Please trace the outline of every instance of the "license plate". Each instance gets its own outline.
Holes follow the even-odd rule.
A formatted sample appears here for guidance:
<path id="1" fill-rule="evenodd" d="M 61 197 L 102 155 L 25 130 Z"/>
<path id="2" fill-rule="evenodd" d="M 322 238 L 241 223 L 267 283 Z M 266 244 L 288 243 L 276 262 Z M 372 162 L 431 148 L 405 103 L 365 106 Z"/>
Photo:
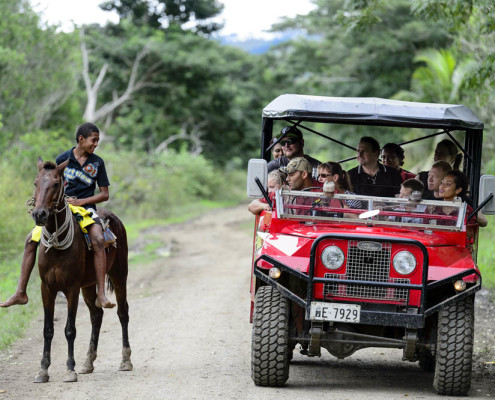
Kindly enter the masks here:
<path id="1" fill-rule="evenodd" d="M 312 302 L 310 312 L 310 320 L 317 321 L 332 321 L 337 322 L 360 323 L 360 305 L 350 304 L 316 302 Z"/>

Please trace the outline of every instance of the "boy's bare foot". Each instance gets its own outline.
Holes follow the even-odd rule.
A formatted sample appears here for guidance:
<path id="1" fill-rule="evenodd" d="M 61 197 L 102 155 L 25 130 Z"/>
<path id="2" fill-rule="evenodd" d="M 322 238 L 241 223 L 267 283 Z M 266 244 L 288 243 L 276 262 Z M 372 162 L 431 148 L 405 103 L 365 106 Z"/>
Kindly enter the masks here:
<path id="1" fill-rule="evenodd" d="M 5 307 L 3 308 L 9 307 L 13 305 L 23 305 L 27 303 L 28 303 L 28 297 L 26 293 L 22 294 L 14 293 L 9 299 L 4 302 L 0 302 L 0 307 Z"/>
<path id="2" fill-rule="evenodd" d="M 112 308 L 116 306 L 117 305 L 111 302 L 104 296 L 103 295 L 103 299 L 97 298 L 95 302 L 96 307 L 101 308 Z"/>

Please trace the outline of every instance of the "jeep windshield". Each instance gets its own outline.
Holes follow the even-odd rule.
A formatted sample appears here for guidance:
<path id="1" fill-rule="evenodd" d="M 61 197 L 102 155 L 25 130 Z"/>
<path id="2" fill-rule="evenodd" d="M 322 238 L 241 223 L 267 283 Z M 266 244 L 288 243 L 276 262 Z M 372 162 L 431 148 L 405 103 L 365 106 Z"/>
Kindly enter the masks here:
<path id="1" fill-rule="evenodd" d="M 414 201 L 404 198 L 392 198 L 352 195 L 336 194 L 330 197 L 321 191 L 295 191 L 284 188 L 276 192 L 276 200 L 277 214 L 279 218 L 310 221 L 328 221 L 333 223 L 342 224 L 387 225 L 431 230 L 436 229 L 456 231 L 461 231 L 465 229 L 466 204 L 459 201 L 452 202 L 431 200 Z"/>

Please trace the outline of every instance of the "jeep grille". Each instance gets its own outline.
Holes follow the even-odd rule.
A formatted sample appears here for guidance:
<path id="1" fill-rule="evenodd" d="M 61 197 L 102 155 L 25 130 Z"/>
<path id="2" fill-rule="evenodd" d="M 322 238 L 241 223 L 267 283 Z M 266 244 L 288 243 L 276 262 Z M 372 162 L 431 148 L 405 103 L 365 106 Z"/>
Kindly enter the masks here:
<path id="1" fill-rule="evenodd" d="M 348 249 L 346 269 L 345 275 L 341 274 L 327 273 L 323 277 L 330 278 L 347 280 L 363 280 L 377 282 L 402 283 L 410 283 L 410 279 L 398 278 L 390 278 L 389 274 L 391 266 L 391 253 L 392 247 L 391 243 L 382 243 L 382 249 L 376 251 L 368 250 L 364 250 L 357 247 L 358 241 L 352 240 L 348 242 Z M 360 285 L 356 285 L 348 286 L 344 284 L 324 284 L 324 296 L 331 296 L 366 299 L 375 299 L 399 302 L 404 303 L 407 299 L 408 289 L 384 288 Z"/>

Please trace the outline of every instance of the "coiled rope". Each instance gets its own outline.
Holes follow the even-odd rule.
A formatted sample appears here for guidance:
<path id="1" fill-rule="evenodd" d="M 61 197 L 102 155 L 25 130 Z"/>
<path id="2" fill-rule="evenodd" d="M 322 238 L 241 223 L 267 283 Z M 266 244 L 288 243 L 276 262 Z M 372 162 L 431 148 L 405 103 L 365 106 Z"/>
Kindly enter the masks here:
<path id="1" fill-rule="evenodd" d="M 65 210 L 65 219 L 63 223 L 59 229 L 57 222 L 57 218 L 55 214 L 55 230 L 52 234 L 47 230 L 45 226 L 42 227 L 42 231 L 41 242 L 46 248 L 45 254 L 52 248 L 59 250 L 64 250 L 70 247 L 72 244 L 74 236 L 74 222 L 72 217 L 72 213 L 65 198 L 64 199 L 64 208 L 61 210 L 53 210 L 57 214 Z M 65 237 L 60 243 L 58 238 L 67 232 Z"/>
<path id="2" fill-rule="evenodd" d="M 55 214 L 65 211 L 65 218 L 64 222 L 59 229 L 56 214 L 55 216 L 55 232 L 51 233 L 47 230 L 45 226 L 42 227 L 41 243 L 46 247 L 46 254 L 51 247 L 57 250 L 64 250 L 71 246 L 74 238 L 74 222 L 72 217 L 72 213 L 69 207 L 66 198 L 69 196 L 64 196 L 63 200 L 64 202 L 64 208 L 61 210 L 52 210 Z M 35 201 L 34 196 L 29 199 L 25 203 L 27 212 L 31 214 L 35 206 Z M 67 232 L 65 237 L 60 243 L 58 238 Z"/>

